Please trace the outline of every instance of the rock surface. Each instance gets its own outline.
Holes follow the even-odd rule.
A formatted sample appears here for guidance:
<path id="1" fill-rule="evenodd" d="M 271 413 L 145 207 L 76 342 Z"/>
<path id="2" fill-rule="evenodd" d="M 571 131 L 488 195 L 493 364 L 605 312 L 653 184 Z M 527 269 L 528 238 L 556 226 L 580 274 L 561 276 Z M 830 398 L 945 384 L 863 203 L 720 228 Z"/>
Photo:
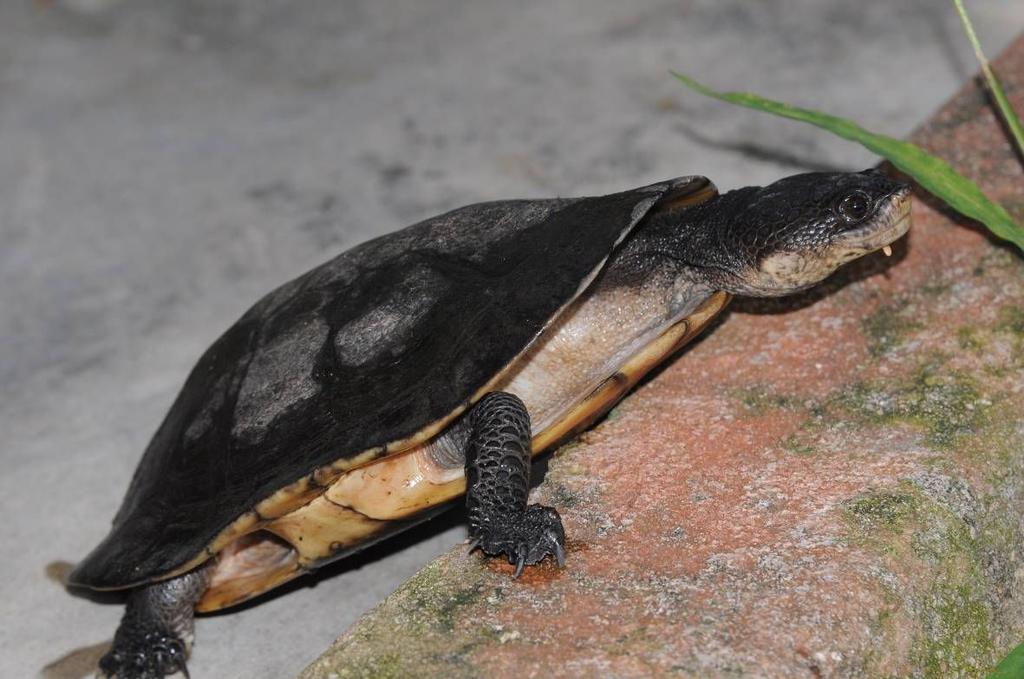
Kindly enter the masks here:
<path id="1" fill-rule="evenodd" d="M 555 453 L 533 500 L 560 507 L 570 539 L 567 568 L 535 567 L 513 581 L 510 566 L 455 548 L 416 575 L 339 639 L 302 677 L 424 676 L 973 677 L 981 675 L 1024 637 L 1024 261 L 1011 247 L 991 241 L 980 228 L 956 222 L 931 199 L 919 196 L 914 208 L 915 226 L 890 260 L 878 253 L 849 267 L 825 286 L 799 299 L 737 302 L 722 323 L 624 401 L 600 425 Z M 1024 222 L 1024 174 L 981 91 L 969 85 L 914 136 L 914 140 L 950 161 Z M 1018 112 L 1024 110 L 1024 39 L 1018 40 L 996 64 Z"/>

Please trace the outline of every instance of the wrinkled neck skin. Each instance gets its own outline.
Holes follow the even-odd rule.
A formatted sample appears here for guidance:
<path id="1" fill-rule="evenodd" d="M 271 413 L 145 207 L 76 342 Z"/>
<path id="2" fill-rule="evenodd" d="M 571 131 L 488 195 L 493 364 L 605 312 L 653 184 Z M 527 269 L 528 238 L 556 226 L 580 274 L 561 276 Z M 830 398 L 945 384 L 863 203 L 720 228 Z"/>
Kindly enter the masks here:
<path id="1" fill-rule="evenodd" d="M 760 187 L 747 187 L 718 196 L 701 205 L 650 215 L 627 239 L 613 255 L 603 275 L 603 284 L 637 287 L 657 281 L 664 286 L 667 277 L 675 281 L 674 286 L 686 290 L 688 296 L 697 291 L 706 294 L 719 290 L 737 294 L 751 294 L 741 278 L 741 273 L 748 268 L 753 254 L 740 251 L 732 234 L 734 222 L 742 206 L 748 203 L 750 194 Z"/>

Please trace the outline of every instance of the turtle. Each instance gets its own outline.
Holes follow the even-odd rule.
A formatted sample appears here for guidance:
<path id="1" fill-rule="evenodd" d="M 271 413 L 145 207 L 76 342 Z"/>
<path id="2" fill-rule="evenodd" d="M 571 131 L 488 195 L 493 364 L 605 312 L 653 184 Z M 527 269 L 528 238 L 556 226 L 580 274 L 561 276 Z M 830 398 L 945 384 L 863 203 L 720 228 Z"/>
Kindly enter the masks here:
<path id="1" fill-rule="evenodd" d="M 108 536 L 69 574 L 69 584 L 101 590 L 130 589 L 111 648 L 100 661 L 100 676 L 139 679 L 186 671 L 195 613 L 231 607 L 431 517 L 465 494 L 471 547 L 515 565 L 514 576 L 548 558 L 565 567 L 565 532 L 557 508 L 528 503 L 531 456 L 572 437 L 608 411 L 640 378 L 704 330 L 734 295 L 778 297 L 814 286 L 846 262 L 889 246 L 910 227 L 910 187 L 874 169 L 861 172 L 810 172 L 720 194 L 707 177 L 692 175 L 598 197 L 508 200 L 468 205 L 361 244 L 269 292 L 230 326 L 198 360 L 141 458 Z"/>

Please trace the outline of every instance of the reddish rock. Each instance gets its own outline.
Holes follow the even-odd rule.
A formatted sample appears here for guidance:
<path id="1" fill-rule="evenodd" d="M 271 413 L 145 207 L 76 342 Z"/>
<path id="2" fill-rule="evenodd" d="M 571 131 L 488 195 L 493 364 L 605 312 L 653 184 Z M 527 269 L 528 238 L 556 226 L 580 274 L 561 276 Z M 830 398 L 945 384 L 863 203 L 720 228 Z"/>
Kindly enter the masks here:
<path id="1" fill-rule="evenodd" d="M 426 568 L 351 628 L 302 677 L 413 676 L 976 677 L 1024 638 L 1024 445 L 1024 264 L 1018 254 L 971 225 L 957 224 L 926 198 L 915 202 L 913 229 L 891 260 L 875 255 L 850 267 L 824 287 L 800 299 L 737 302 L 724 322 L 619 405 L 604 422 L 555 454 L 534 500 L 560 507 L 571 542 L 566 570 L 543 565 L 512 581 L 511 567 L 456 548 Z M 1024 173 L 980 90 L 968 86 L 913 138 L 975 180 L 1024 224 Z M 1024 111 L 1024 38 L 997 63 L 1016 109 Z"/>

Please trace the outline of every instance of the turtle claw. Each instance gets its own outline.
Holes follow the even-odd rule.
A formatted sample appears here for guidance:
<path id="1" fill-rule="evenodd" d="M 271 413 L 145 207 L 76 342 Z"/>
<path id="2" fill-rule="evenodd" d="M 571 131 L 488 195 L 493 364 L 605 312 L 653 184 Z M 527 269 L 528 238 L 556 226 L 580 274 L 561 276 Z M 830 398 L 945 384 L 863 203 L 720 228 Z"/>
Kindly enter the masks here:
<path id="1" fill-rule="evenodd" d="M 470 551 L 478 547 L 488 556 L 506 555 L 509 563 L 515 565 L 513 577 L 518 579 L 526 566 L 538 564 L 549 556 L 553 556 L 561 568 L 565 566 L 565 536 L 560 517 L 555 509 L 541 505 L 529 505 L 525 511 L 487 522 L 478 535 L 471 536 Z"/>
<path id="2" fill-rule="evenodd" d="M 158 631 L 153 631 L 126 639 L 115 639 L 113 646 L 100 660 L 97 675 L 100 679 L 161 679 L 167 676 L 179 673 L 187 679 L 191 679 L 186 663 L 186 645 L 178 638 L 170 634 Z"/>
<path id="3" fill-rule="evenodd" d="M 556 560 L 559 568 L 565 568 L 565 549 L 562 543 L 564 542 L 564 538 L 560 541 L 558 537 L 549 532 L 548 536 L 554 547 Z"/>
<path id="4" fill-rule="evenodd" d="M 525 564 L 526 555 L 525 550 L 519 552 L 519 555 L 516 564 L 515 570 L 513 576 L 514 579 L 518 579 L 524 570 Z"/>

